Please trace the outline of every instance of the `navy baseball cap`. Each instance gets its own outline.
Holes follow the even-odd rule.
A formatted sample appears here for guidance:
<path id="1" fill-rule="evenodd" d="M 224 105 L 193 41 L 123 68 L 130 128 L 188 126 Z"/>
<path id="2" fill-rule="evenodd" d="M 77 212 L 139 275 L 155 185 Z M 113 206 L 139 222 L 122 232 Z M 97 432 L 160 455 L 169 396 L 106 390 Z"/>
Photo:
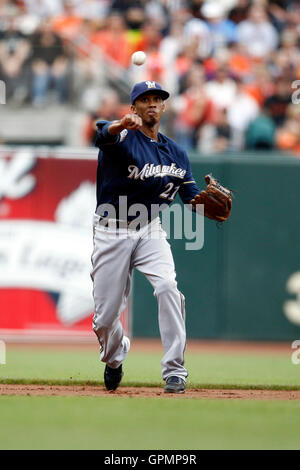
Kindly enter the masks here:
<path id="1" fill-rule="evenodd" d="M 153 81 L 148 80 L 146 81 L 135 84 L 131 91 L 131 104 L 133 105 L 136 99 L 140 97 L 141 95 L 149 93 L 154 92 L 160 95 L 161 95 L 162 99 L 165 100 L 170 96 L 168 92 L 162 89 L 161 85 Z"/>

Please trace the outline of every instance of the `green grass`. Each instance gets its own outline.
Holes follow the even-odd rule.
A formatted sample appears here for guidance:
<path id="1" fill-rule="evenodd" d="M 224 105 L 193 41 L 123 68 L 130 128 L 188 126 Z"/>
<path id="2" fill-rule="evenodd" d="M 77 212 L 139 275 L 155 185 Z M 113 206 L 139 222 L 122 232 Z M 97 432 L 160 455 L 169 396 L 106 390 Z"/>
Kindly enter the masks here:
<path id="1" fill-rule="evenodd" d="M 109 397 L 105 398 L 19 397 L 0 397 L 1 426 L 0 431 L 0 449 L 163 449 L 300 449 L 299 434 L 300 402 L 270 402 L 181 399 L 141 399 Z"/>
<path id="2" fill-rule="evenodd" d="M 251 388 L 300 389 L 300 366 L 293 365 L 289 355 L 240 354 L 196 354 L 186 353 L 186 366 L 189 371 L 188 387 Z M 7 364 L 0 367 L 0 383 L 31 383 L 84 384 L 88 382 L 95 384 L 103 383 L 103 375 L 104 365 L 99 360 L 97 349 L 93 350 L 79 350 L 41 349 L 25 347 L 21 348 L 8 347 L 7 354 Z M 162 385 L 160 364 L 162 353 L 140 353 L 131 351 L 124 365 L 125 374 L 122 384 L 140 386 Z"/>
<path id="3" fill-rule="evenodd" d="M 189 449 L 299 449 L 300 401 L 272 401 L 216 400 L 164 397 L 149 399 L 116 396 L 102 397 L 0 397 L 0 449 L 160 449 L 164 450 Z M 272 355 L 256 354 L 196 354 L 186 353 L 186 365 L 190 374 L 189 387 L 300 389 L 300 366 L 293 365 L 289 354 Z M 8 346 L 6 366 L 0 366 L 0 382 L 21 383 L 63 383 L 67 384 L 88 383 L 102 384 L 104 365 L 100 363 L 97 350 L 79 350 L 49 349 Z M 125 375 L 122 385 L 162 385 L 160 364 L 162 353 L 140 353 L 132 350 L 124 365 Z"/>

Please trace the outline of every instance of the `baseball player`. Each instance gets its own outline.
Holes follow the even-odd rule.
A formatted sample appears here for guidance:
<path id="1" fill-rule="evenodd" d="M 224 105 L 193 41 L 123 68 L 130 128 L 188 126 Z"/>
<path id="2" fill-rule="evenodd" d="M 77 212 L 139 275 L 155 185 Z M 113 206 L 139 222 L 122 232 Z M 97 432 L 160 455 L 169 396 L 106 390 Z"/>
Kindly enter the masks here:
<path id="1" fill-rule="evenodd" d="M 119 386 L 123 375 L 122 364 L 130 348 L 130 340 L 124 335 L 120 318 L 129 294 L 133 268 L 137 269 L 145 275 L 152 285 L 158 304 L 158 316 L 160 333 L 164 351 L 162 362 L 162 377 L 166 382 L 164 392 L 184 393 L 188 374 L 184 364 L 184 354 L 186 343 L 185 316 L 185 299 L 177 287 L 175 268 L 171 249 L 160 223 L 157 207 L 171 204 L 178 193 L 184 203 L 201 203 L 199 190 L 193 178 L 188 158 L 185 151 L 173 141 L 159 132 L 160 121 L 165 108 L 165 101 L 170 95 L 157 83 L 150 80 L 135 84 L 131 92 L 131 113 L 116 121 L 98 121 L 95 145 L 99 148 L 97 179 L 97 208 L 94 217 L 94 249 L 92 257 L 92 273 L 95 308 L 93 327 L 100 345 L 100 358 L 105 363 L 104 382 L 107 390 L 114 390 Z M 145 210 L 143 218 L 137 225 L 137 204 Z M 125 214 L 121 203 L 125 198 L 128 210 Z"/>

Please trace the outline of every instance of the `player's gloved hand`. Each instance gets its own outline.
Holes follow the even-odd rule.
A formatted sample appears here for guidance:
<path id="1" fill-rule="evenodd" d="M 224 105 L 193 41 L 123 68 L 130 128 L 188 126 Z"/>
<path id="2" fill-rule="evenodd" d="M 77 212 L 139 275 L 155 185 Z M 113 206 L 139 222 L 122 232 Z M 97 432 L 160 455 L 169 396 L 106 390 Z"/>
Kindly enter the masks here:
<path id="1" fill-rule="evenodd" d="M 197 211 L 197 204 L 204 204 L 204 215 L 211 219 L 219 222 L 223 222 L 229 218 L 231 212 L 232 206 L 232 191 L 224 187 L 211 175 L 206 175 L 205 178 L 207 185 L 206 189 L 202 191 L 193 198 L 190 202 L 192 205 L 194 210 Z"/>
<path id="2" fill-rule="evenodd" d="M 141 128 L 142 126 L 142 121 L 141 117 L 136 114 L 132 114 L 127 114 L 122 118 L 120 122 L 121 126 L 125 129 L 132 130 L 137 130 Z"/>

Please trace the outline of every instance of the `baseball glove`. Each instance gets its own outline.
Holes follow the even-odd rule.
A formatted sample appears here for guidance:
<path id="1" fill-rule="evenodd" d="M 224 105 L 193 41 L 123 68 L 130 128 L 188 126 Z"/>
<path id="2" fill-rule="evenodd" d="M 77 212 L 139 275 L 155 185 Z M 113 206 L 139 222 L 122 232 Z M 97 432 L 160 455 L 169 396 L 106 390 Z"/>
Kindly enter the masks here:
<path id="1" fill-rule="evenodd" d="M 194 210 L 197 211 L 197 204 L 204 204 L 204 215 L 209 218 L 218 222 L 222 222 L 226 221 L 229 217 L 231 212 L 232 204 L 232 191 L 224 187 L 211 175 L 206 175 L 205 180 L 207 185 L 206 189 L 202 191 L 193 198 L 190 202 L 192 205 Z"/>

